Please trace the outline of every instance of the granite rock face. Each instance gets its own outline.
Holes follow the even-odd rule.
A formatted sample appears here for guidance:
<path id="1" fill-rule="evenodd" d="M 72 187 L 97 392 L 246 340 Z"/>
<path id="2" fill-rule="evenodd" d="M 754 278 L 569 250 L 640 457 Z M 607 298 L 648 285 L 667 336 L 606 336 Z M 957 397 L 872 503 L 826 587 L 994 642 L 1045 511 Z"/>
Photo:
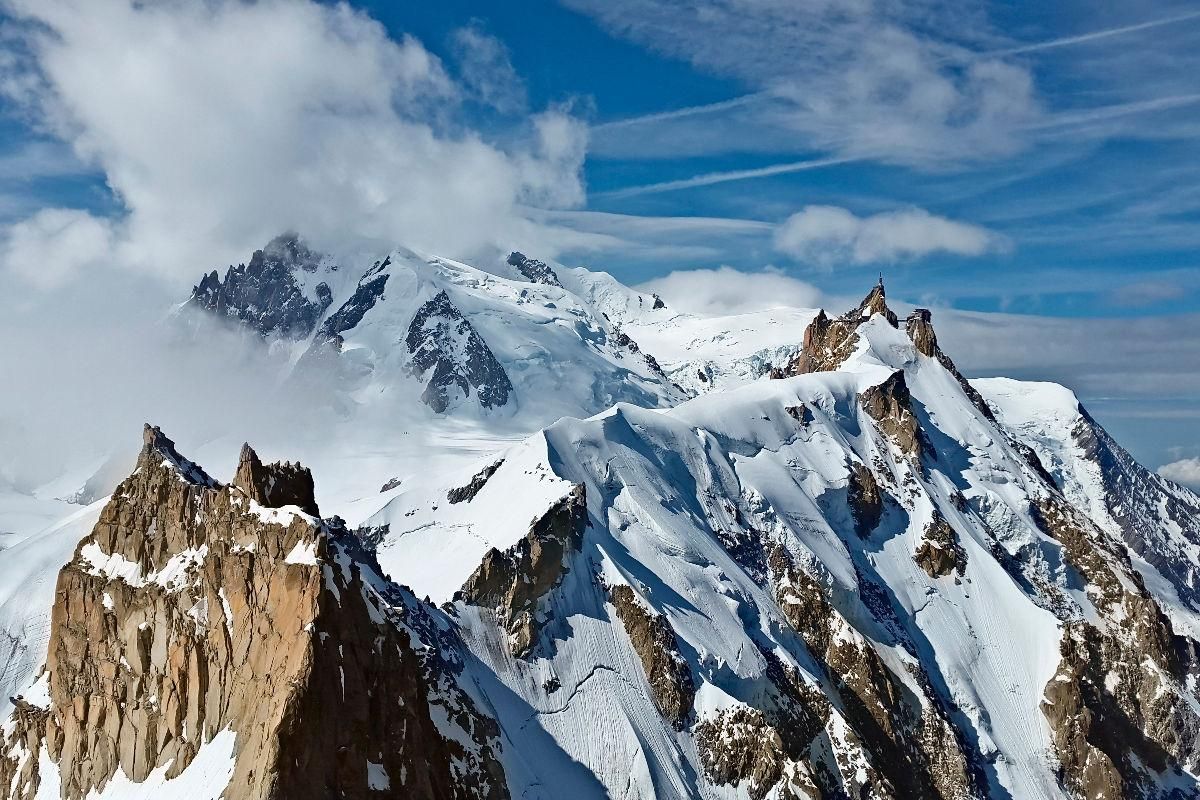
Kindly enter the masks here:
<path id="1" fill-rule="evenodd" d="M 310 471 L 300 465 L 287 462 L 264 465 L 248 443 L 243 445 L 233 485 L 254 501 L 267 508 L 281 508 L 285 506 L 294 506 L 306 513 L 316 517 L 319 513 L 315 499 L 314 483 Z"/>
<path id="2" fill-rule="evenodd" d="M 615 586 L 610 593 L 612 602 L 641 662 L 656 705 L 662 715 L 681 730 L 691 712 L 695 693 L 695 685 L 687 662 L 680 654 L 675 634 L 664 618 L 649 611 L 638 602 L 632 590 L 627 586 Z"/>
<path id="3" fill-rule="evenodd" d="M 435 411 L 441 413 L 448 409 L 457 396 L 469 397 L 474 391 L 481 407 L 487 409 L 505 406 L 514 388 L 503 368 L 480 335 L 449 298 L 445 291 L 441 291 L 420 307 L 409 326 L 405 342 L 412 357 L 412 373 L 422 379 L 428 374 L 428 383 L 420 398 Z"/>
<path id="4" fill-rule="evenodd" d="M 188 305 L 218 316 L 238 321 L 262 336 L 277 335 L 287 339 L 299 340 L 309 336 L 333 301 L 332 291 L 321 275 L 338 269 L 322 255 L 313 251 L 293 232 L 276 237 L 264 248 L 255 252 L 248 263 L 229 267 L 222 280 L 215 270 L 204 276 L 193 289 Z"/>
<path id="5" fill-rule="evenodd" d="M 312 488 L 307 471 L 290 465 L 263 465 L 247 446 L 234 484 L 223 485 L 183 457 L 157 428 L 148 427 L 134 474 L 121 483 L 94 528 L 59 575 L 41 705 L 22 700 L 0 747 L 0 783 L 14 799 L 35 797 L 47 759 L 56 771 L 63 800 L 82 800 L 120 774 L 138 783 L 161 769 L 169 779 L 185 771 L 202 748 L 227 729 L 236 735 L 227 800 L 349 797 L 506 798 L 505 781 L 494 751 L 497 730 L 454 681 L 462 665 L 448 627 L 410 594 L 381 577 L 377 566 L 348 530 L 296 508 Z"/>
<path id="6" fill-rule="evenodd" d="M 903 371 L 896 371 L 887 380 L 862 392 L 859 399 L 863 409 L 907 457 L 918 459 L 926 446 L 919 423 L 913 411 L 912 400 Z"/>
<path id="7" fill-rule="evenodd" d="M 497 620 L 508 635 L 508 643 L 513 655 L 527 657 L 537 644 L 544 617 L 543 602 L 569 570 L 569 558 L 579 550 L 588 521 L 585 486 L 580 484 L 533 522 L 526 536 L 504 552 L 493 548 L 486 553 L 480 565 L 456 594 L 454 599 L 493 610 Z"/>
<path id="8" fill-rule="evenodd" d="M 782 369 L 776 377 L 787 377 L 814 372 L 835 370 L 852 355 L 859 342 L 857 328 L 875 314 L 881 314 L 894 328 L 898 323 L 895 314 L 887 307 L 884 284 L 881 280 L 863 300 L 858 307 L 837 318 L 831 318 L 821 309 L 805 331 L 801 350 Z"/>

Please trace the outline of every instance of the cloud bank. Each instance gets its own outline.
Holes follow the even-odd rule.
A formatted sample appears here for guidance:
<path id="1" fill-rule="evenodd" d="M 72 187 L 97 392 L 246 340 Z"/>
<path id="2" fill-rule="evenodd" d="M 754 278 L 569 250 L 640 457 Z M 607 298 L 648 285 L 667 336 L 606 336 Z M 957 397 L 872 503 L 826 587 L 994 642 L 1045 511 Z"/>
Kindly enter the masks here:
<path id="1" fill-rule="evenodd" d="M 777 271 L 746 272 L 726 266 L 715 269 L 699 269 L 675 271 L 638 286 L 641 291 L 657 293 L 666 299 L 670 306 L 684 312 L 702 315 L 720 315 L 737 314 L 779 307 L 815 308 L 822 303 L 822 294 L 816 287 Z"/>
<path id="2" fill-rule="evenodd" d="M 438 58 L 411 36 L 393 40 L 378 22 L 346 5 L 284 0 L 141 3 L 130 0 L 7 0 L 6 9 L 19 26 L 21 47 L 7 51 L 0 85 L 34 125 L 69 143 L 82 162 L 102 173 L 123 211 L 112 218 L 83 209 L 60 209 L 31 218 L 7 233 L 2 268 L 40 284 L 60 282 L 74 270 L 107 263 L 178 277 L 241 258 L 283 229 L 299 229 L 325 249 L 347 251 L 403 241 L 413 247 L 462 257 L 516 236 L 540 241 L 522 206 L 572 207 L 584 200 L 580 171 L 587 139 L 583 124 L 557 109 L 510 120 L 503 148 L 465 125 L 460 109 L 464 98 L 481 95 L 487 103 L 520 111 L 517 99 L 484 79 L 485 66 L 507 63 L 497 43 L 475 28 L 459 34 L 464 84 L 453 80 Z"/>
<path id="3" fill-rule="evenodd" d="M 840 263 L 861 265 L 912 259 L 936 253 L 946 253 L 963 256 L 978 256 L 1004 247 L 1004 240 L 984 228 L 934 215 L 922 209 L 912 208 L 860 217 L 841 207 L 810 205 L 785 220 L 776 231 L 774 241 L 777 250 L 799 260 L 828 267 Z"/>

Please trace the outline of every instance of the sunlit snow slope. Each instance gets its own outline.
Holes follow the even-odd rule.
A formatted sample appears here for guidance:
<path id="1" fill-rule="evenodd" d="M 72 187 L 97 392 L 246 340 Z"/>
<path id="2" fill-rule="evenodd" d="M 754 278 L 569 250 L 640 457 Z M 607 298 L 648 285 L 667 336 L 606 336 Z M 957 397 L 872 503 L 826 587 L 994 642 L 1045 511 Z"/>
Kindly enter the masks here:
<path id="1" fill-rule="evenodd" d="M 319 359 L 342 375 L 333 388 L 351 411 L 405 390 L 438 435 L 463 425 L 476 436 L 452 459 L 394 460 L 399 482 L 356 506 L 359 537 L 391 580 L 412 588 L 404 604 L 438 631 L 438 647 L 462 664 L 452 680 L 496 726 L 494 750 L 508 795 L 524 798 L 934 798 L 1195 797 L 1200 789 L 1200 720 L 1197 588 L 1199 498 L 1138 466 L 1062 387 L 1005 380 L 965 381 L 937 340 L 927 312 L 897 320 L 879 286 L 845 316 L 791 309 L 723 319 L 690 318 L 601 274 L 514 256 L 494 273 L 397 250 L 350 281 L 340 277 L 317 291 L 323 263 L 294 252 L 302 278 L 276 314 L 246 318 L 295 351 L 294 380 Z M 53 598 L 9 588 L 22 583 L 46 586 L 87 530 L 36 534 L 0 555 L 0 623 L 19 647 L 0 661 L 10 691 L 32 693 L 46 642 L 35 631 Z M 206 278 L 214 309 L 231 297 L 264 297 L 262 284 L 232 293 Z M 381 451 L 420 457 L 418 448 L 389 450 L 387 429 L 371 429 Z M 98 796 L 125 800 L 135 790 L 115 782 Z"/>

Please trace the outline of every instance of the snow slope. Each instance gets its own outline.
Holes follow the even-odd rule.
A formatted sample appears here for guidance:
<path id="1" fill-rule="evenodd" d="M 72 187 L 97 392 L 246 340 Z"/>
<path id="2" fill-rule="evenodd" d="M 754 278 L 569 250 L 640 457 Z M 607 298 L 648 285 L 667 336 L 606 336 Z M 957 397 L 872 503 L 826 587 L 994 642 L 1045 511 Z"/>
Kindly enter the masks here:
<path id="1" fill-rule="evenodd" d="M 769 708 L 778 686 L 762 653 L 769 652 L 837 703 L 839 695 L 815 653 L 796 636 L 776 569 L 766 566 L 767 553 L 778 546 L 821 587 L 835 609 L 834 633 L 872 650 L 926 707 L 951 720 L 981 792 L 1021 798 L 1064 797 L 1051 727 L 1042 710 L 1043 690 L 1058 674 L 1064 627 L 1088 621 L 1117 638 L 1129 599 L 1102 611 L 1098 586 L 1080 586 L 1063 547 L 1034 510 L 1057 494 L 1006 427 L 991 420 L 940 360 L 920 353 L 905 334 L 875 314 L 859 328 L 858 350 L 838 371 L 757 383 L 700 397 L 664 412 L 620 405 L 588 420 L 563 420 L 511 450 L 473 502 L 447 509 L 446 484 L 429 491 L 403 493 L 371 521 L 389 527 L 378 552 L 386 571 L 439 602 L 449 601 L 483 550 L 513 546 L 527 521 L 569 484 L 585 484 L 592 526 L 562 586 L 544 607 L 547 638 L 531 660 L 515 659 L 495 642 L 505 637 L 487 611 L 455 604 L 486 693 L 515 699 L 495 706 L 509 740 L 510 778 L 526 796 L 549 796 L 576 763 L 587 769 L 570 790 L 585 797 L 742 796 L 744 791 L 709 782 L 696 740 L 665 723 L 611 600 L 611 586 L 629 586 L 644 607 L 668 622 L 699 688 L 694 711 L 699 724 L 734 706 Z M 863 409 L 860 399 L 899 370 L 904 376 L 926 449 L 913 460 Z M 882 522 L 864 541 L 846 501 L 854 465 L 867 465 L 890 498 Z M 931 576 L 914 557 L 937 519 L 947 521 L 966 562 L 959 574 Z M 825 728 L 839 764 L 855 754 L 854 737 L 838 736 L 851 724 L 835 710 Z M 1061 406 L 1061 389 L 1027 396 L 1026 409 L 1052 417 Z M 1194 690 L 1164 677 L 1162 691 L 1179 692 L 1183 708 L 1195 708 Z M 1121 585 L 1134 592 L 1128 572 L 1110 552 L 1100 552 Z M 849 792 L 856 778 L 844 770 L 834 783 Z"/>
<path id="2" fill-rule="evenodd" d="M 428 608 L 461 647 L 463 689 L 498 722 L 506 780 L 513 797 L 738 798 L 843 796 L 1056 798 L 1099 794 L 1096 786 L 1178 788 L 1180 797 L 1197 796 L 1199 764 L 1200 498 L 1140 468 L 1061 386 L 992 379 L 965 384 L 946 357 L 865 305 L 855 312 L 848 356 L 829 371 L 769 380 L 764 368 L 791 361 L 815 312 L 790 308 L 710 320 L 678 313 L 600 273 L 551 265 L 556 283 L 522 280 L 398 249 L 351 281 L 344 270 L 326 287 L 332 299 L 309 335 L 290 342 L 297 381 L 313 359 L 331 357 L 349 416 L 346 445 L 327 457 L 335 488 L 321 509 L 359 522 L 385 573 L 442 609 Z M 0 686 L 6 697 L 31 685 L 41 662 L 53 577 L 96 518 L 94 506 L 0 554 Z M 485 408 L 470 381 L 442 413 L 420 405 L 401 431 L 387 428 L 386 399 L 412 407 L 431 372 L 415 374 L 406 343 L 419 310 L 442 294 L 489 349 L 512 385 L 507 402 Z M 581 486 L 589 525 L 549 572 L 518 573 L 509 592 L 470 594 L 469 586 L 491 587 L 545 544 L 533 531 Z M 544 588 L 530 612 L 531 647 L 522 653 L 505 599 L 534 584 Z M 115 782 L 101 797 L 123 800 L 142 790 Z M 465 368 L 460 347 L 445 369 Z"/>

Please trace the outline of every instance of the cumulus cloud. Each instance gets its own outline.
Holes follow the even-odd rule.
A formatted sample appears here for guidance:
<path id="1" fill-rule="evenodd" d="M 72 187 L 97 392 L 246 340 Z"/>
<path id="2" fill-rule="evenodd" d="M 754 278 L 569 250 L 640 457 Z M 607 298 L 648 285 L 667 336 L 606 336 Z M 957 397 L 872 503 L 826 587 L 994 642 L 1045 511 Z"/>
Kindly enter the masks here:
<path id="1" fill-rule="evenodd" d="M 537 230 L 522 209 L 527 205 L 573 205 L 584 197 L 579 175 L 586 142 L 584 127 L 559 109 L 515 122 L 503 148 L 463 124 L 458 109 L 467 89 L 451 79 L 441 61 L 410 36 L 394 40 L 378 22 L 348 6 L 286 0 L 143 3 L 130 0 L 8 0 L 7 9 L 19 27 L 21 48 L 6 53 L 4 87 L 41 128 L 70 144 L 81 161 L 103 172 L 124 213 L 109 223 L 70 211 L 75 236 L 98 244 L 107 223 L 109 252 L 96 258 L 177 277 L 242 258 L 283 229 L 299 229 L 325 249 L 346 250 L 403 242 L 411 247 L 464 257 L 520 232 L 536 241 Z M 4 266 L 22 277 L 49 268 L 58 281 L 69 267 L 89 263 L 72 257 L 50 267 L 54 251 L 35 251 L 36 233 L 57 217 L 35 219 L 9 232 Z"/>
<path id="2" fill-rule="evenodd" d="M 866 264 L 911 259 L 941 252 L 964 256 L 978 256 L 1003 246 L 1003 239 L 981 227 L 937 216 L 917 207 L 861 217 L 841 207 L 812 205 L 789 217 L 776 229 L 774 243 L 777 250 L 802 261 L 828 266 L 839 264 Z"/>
<path id="3" fill-rule="evenodd" d="M 1169 480 L 1200 491 L 1200 457 L 1197 458 L 1187 458 L 1163 465 L 1157 471 L 1159 475 Z"/>
<path id="4" fill-rule="evenodd" d="M 744 272 L 728 266 L 722 266 L 716 269 L 699 269 L 675 271 L 642 284 L 639 290 L 660 294 L 672 307 L 685 312 L 706 315 L 737 314 L 778 307 L 814 308 L 821 304 L 821 293 L 816 287 L 772 269 L 755 272 Z"/>

